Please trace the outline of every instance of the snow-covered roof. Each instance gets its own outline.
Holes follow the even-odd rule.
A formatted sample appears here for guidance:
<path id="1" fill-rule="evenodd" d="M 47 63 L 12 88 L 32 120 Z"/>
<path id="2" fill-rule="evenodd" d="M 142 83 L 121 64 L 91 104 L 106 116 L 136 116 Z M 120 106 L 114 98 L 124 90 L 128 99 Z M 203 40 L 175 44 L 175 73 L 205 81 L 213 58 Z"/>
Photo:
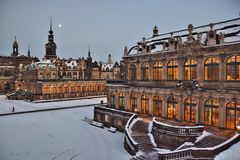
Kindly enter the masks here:
<path id="1" fill-rule="evenodd" d="M 65 63 L 67 67 L 67 68 L 71 69 L 76 68 L 78 64 L 77 61 L 78 60 L 69 60 L 65 62 Z"/>
<path id="2" fill-rule="evenodd" d="M 46 69 L 46 67 L 48 67 L 52 69 L 56 69 L 56 67 L 53 63 L 52 64 L 50 60 L 41 60 L 43 61 L 33 63 L 25 66 L 24 69 L 27 70 L 31 70 L 42 69 Z"/>
<path id="3" fill-rule="evenodd" d="M 103 64 L 102 63 L 102 67 L 101 70 L 104 71 L 112 71 L 114 64 L 110 64 L 107 63 Z"/>

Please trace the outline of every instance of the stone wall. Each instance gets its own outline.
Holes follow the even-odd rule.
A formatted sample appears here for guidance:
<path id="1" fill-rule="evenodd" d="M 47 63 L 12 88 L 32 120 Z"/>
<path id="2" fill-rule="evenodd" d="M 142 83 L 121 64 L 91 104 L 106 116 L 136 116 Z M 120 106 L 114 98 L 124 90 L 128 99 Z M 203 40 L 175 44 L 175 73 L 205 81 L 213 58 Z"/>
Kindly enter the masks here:
<path id="1" fill-rule="evenodd" d="M 128 119 L 134 114 L 129 112 L 117 110 L 115 109 L 107 108 L 104 106 L 95 106 L 94 109 L 94 120 L 102 123 L 107 127 L 114 127 L 118 129 L 116 130 L 123 132 L 125 128 L 125 126 L 128 120 Z"/>

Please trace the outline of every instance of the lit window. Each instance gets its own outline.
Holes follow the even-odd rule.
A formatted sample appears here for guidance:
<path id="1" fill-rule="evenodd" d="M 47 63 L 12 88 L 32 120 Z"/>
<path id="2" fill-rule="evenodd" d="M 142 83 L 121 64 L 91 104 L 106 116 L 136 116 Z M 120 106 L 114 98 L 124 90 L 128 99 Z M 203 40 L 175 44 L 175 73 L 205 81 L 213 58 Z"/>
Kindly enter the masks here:
<path id="1" fill-rule="evenodd" d="M 157 95 L 153 97 L 153 115 L 156 116 L 162 116 L 162 102 L 161 98 Z"/>
<path id="2" fill-rule="evenodd" d="M 208 80 L 213 81 L 219 80 L 219 58 L 218 58 L 213 57 L 209 58 L 205 61 L 204 68 L 205 75 L 204 80 Z"/>
<path id="3" fill-rule="evenodd" d="M 141 80 L 149 80 L 149 64 L 147 63 L 143 63 L 141 67 Z"/>
<path id="4" fill-rule="evenodd" d="M 136 80 L 137 76 L 137 69 L 135 65 L 131 64 L 130 67 L 129 71 L 130 75 L 130 80 Z"/>
<path id="5" fill-rule="evenodd" d="M 141 113 L 145 114 L 149 114 L 149 99 L 144 93 L 141 97 Z"/>
<path id="6" fill-rule="evenodd" d="M 184 105 L 184 120 L 190 122 L 196 122 L 196 102 L 194 98 L 190 97 L 189 97 L 185 100 Z"/>
<path id="7" fill-rule="evenodd" d="M 178 103 L 176 97 L 172 96 L 170 96 L 167 100 L 167 117 L 171 119 L 177 119 L 178 117 Z"/>
<path id="8" fill-rule="evenodd" d="M 137 96 L 135 94 L 131 94 L 130 97 L 130 111 L 135 112 L 137 112 Z"/>
<path id="9" fill-rule="evenodd" d="M 240 79 L 240 56 L 234 56 L 230 57 L 227 61 L 226 68 L 227 66 L 227 80 L 230 81 L 239 81 Z"/>
<path id="10" fill-rule="evenodd" d="M 162 80 L 162 76 L 163 72 L 162 74 L 163 70 L 162 65 L 160 62 L 156 62 L 155 64 L 154 62 L 153 69 L 153 80 Z"/>
<path id="11" fill-rule="evenodd" d="M 210 99 L 205 102 L 204 113 L 204 123 L 207 125 L 218 126 L 219 124 L 219 104 L 218 99 Z"/>
<path id="12" fill-rule="evenodd" d="M 123 92 L 120 92 L 118 97 L 119 99 L 119 109 L 124 110 L 125 108 L 125 98 Z"/>
<path id="13" fill-rule="evenodd" d="M 226 127 L 230 129 L 236 129 L 237 127 L 238 122 L 239 124 L 240 118 L 240 104 L 238 104 L 232 101 L 233 102 L 229 102 L 227 105 L 226 110 Z"/>
<path id="14" fill-rule="evenodd" d="M 197 78 L 197 64 L 195 60 L 191 59 L 187 60 L 184 64 L 184 79 L 187 80 L 192 80 Z"/>
<path id="15" fill-rule="evenodd" d="M 177 61 L 173 61 L 173 60 L 169 62 L 167 66 L 167 76 L 168 80 L 177 80 L 178 78 L 178 66 L 176 62 Z"/>

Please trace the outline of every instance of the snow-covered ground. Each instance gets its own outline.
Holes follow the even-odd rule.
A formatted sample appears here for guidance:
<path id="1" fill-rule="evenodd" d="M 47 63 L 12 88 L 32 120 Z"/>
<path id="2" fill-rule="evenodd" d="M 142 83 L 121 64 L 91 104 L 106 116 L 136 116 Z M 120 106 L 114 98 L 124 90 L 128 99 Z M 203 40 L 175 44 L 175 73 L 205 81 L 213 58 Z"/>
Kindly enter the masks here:
<path id="1" fill-rule="evenodd" d="M 99 103 L 99 105 L 102 99 L 105 104 L 107 100 L 106 97 L 102 98 L 81 99 L 79 100 L 60 101 L 56 102 L 40 103 L 28 102 L 21 100 L 7 100 L 5 95 L 0 95 L 0 114 L 12 112 L 12 108 L 14 107 L 15 108 L 15 112 L 24 111 L 36 110 L 40 109 L 53 108 L 57 108 L 71 106 L 87 105 L 91 104 L 95 104 Z"/>
<path id="2" fill-rule="evenodd" d="M 39 112 L 28 114 L 24 114 L 5 116 L 0 117 L 0 160 L 129 160 L 130 156 L 124 149 L 123 145 L 124 141 L 124 133 L 112 133 L 105 129 L 98 128 L 90 125 L 86 122 L 81 120 L 85 117 L 93 118 L 93 107 L 82 107 L 78 108 L 63 110 L 58 110 L 46 112 Z M 46 104 L 35 104 L 38 105 L 48 105 Z M 59 103 L 65 103 L 64 101 Z"/>
<path id="3" fill-rule="evenodd" d="M 239 160 L 240 158 L 240 142 L 239 142 L 235 144 L 228 149 L 222 152 L 218 155 L 216 156 L 214 160 Z"/>

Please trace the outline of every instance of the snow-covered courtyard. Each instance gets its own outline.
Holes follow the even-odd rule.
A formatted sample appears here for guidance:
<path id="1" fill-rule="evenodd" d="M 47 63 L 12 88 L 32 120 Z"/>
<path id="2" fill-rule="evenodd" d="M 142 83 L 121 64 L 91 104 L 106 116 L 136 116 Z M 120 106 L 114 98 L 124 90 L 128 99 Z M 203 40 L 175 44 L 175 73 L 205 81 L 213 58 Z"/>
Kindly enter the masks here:
<path id="1" fill-rule="evenodd" d="M 7 100 L 5 95 L 0 95 L 0 114 L 8 113 L 12 112 L 12 108 L 14 107 L 15 108 L 15 112 L 29 111 L 36 110 L 40 110 L 50 108 L 57 108 L 68 107 L 84 105 L 97 104 L 99 104 L 102 100 L 105 104 L 107 101 L 106 97 L 96 98 L 91 98 L 74 100 L 64 101 L 57 101 L 53 102 L 41 103 L 28 102 L 21 100 Z"/>
<path id="2" fill-rule="evenodd" d="M 125 150 L 123 146 L 124 140 L 124 134 L 119 132 L 115 133 L 111 133 L 107 129 L 103 129 L 95 127 L 82 120 L 84 117 L 93 118 L 93 106 L 91 107 L 84 107 L 71 109 L 50 111 L 46 112 L 38 112 L 34 113 L 5 116 L 0 116 L 0 160 L 109 160 L 107 159 L 116 160 L 129 160 L 130 156 Z M 27 104 L 28 102 L 18 101 L 13 103 L 19 103 L 15 106 L 22 107 L 18 104 Z M 53 102 L 41 104 L 44 105 L 52 105 L 59 102 Z M 0 107 L 2 107 L 3 101 L 1 101 Z M 61 103 L 71 103 L 69 102 L 60 102 Z M 4 103 L 5 107 L 9 102 L 8 103 Z"/>

